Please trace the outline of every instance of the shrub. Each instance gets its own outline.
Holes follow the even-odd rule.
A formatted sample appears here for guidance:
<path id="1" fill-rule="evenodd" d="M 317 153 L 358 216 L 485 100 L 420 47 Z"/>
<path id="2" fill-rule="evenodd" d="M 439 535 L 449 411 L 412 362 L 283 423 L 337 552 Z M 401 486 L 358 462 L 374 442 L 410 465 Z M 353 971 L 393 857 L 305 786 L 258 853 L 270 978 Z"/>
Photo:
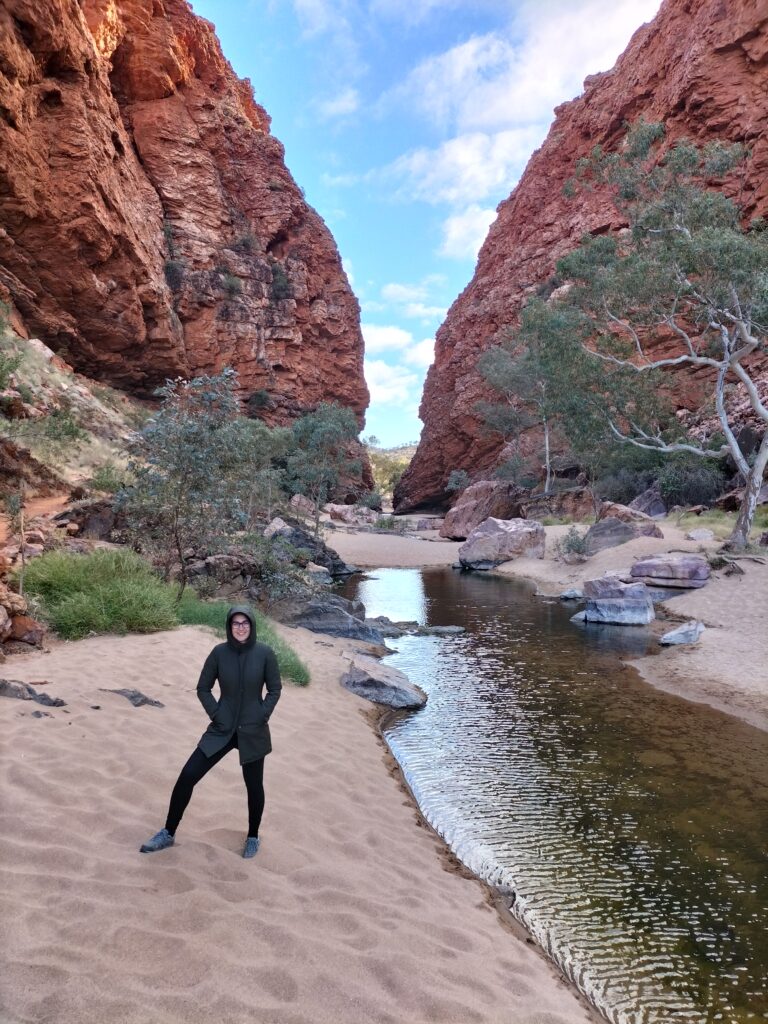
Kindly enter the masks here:
<path id="1" fill-rule="evenodd" d="M 55 410 L 43 420 L 43 427 L 45 435 L 51 440 L 58 441 L 77 441 L 86 439 L 87 433 L 78 425 L 70 410 Z"/>
<path id="2" fill-rule="evenodd" d="M 567 559 L 575 556 L 578 558 L 587 558 L 586 541 L 586 533 L 581 534 L 573 524 L 565 536 L 557 543 L 557 549 L 559 554 Z"/>
<path id="3" fill-rule="evenodd" d="M 657 470 L 643 470 L 621 467 L 614 472 L 601 478 L 595 485 L 595 490 L 601 498 L 622 504 L 628 504 L 636 497 L 652 485 L 658 474 Z"/>
<path id="4" fill-rule="evenodd" d="M 364 507 L 377 511 L 381 511 L 382 507 L 382 496 L 378 491 L 374 490 L 363 494 L 358 499 L 357 504 Z"/>
<path id="5" fill-rule="evenodd" d="M 446 491 L 456 492 L 465 490 L 469 484 L 470 480 L 468 473 L 463 470 L 452 470 L 446 483 Z"/>
<path id="6" fill-rule="evenodd" d="M 274 300 L 281 300 L 294 297 L 291 285 L 285 270 L 279 263 L 275 261 L 271 265 L 272 274 L 271 295 Z"/>
<path id="7" fill-rule="evenodd" d="M 11 382 L 11 376 L 19 367 L 22 360 L 20 355 L 7 355 L 0 353 L 0 391 L 8 388 Z"/>
<path id="8" fill-rule="evenodd" d="M 184 277 L 185 267 L 182 261 L 174 259 L 170 259 L 165 262 L 164 267 L 164 275 L 169 288 L 173 291 L 179 291 L 182 285 Z"/>
<path id="9" fill-rule="evenodd" d="M 251 233 L 245 233 L 234 241 L 231 247 L 237 251 L 250 253 L 256 250 L 258 242 L 255 236 Z"/>
<path id="10" fill-rule="evenodd" d="M 719 464 L 701 459 L 690 460 L 673 458 L 667 461 L 658 472 L 658 482 L 662 497 L 668 505 L 686 505 L 711 504 L 724 489 L 726 481 L 725 473 Z"/>
<path id="11" fill-rule="evenodd" d="M 230 273 L 225 273 L 222 277 L 222 286 L 224 290 L 231 298 L 241 294 L 243 290 L 243 284 L 240 278 Z"/>
<path id="12" fill-rule="evenodd" d="M 125 486 L 126 481 L 125 476 L 112 461 L 108 461 L 97 468 L 94 473 L 90 481 L 90 486 L 96 490 L 114 494 Z"/>
<path id="13" fill-rule="evenodd" d="M 92 634 L 139 632 L 143 633 L 169 629 L 181 624 L 208 625 L 223 635 L 228 603 L 202 601 L 187 590 L 177 607 L 173 587 L 162 582 L 147 562 L 131 551 L 100 549 L 88 555 L 51 552 L 34 559 L 27 568 L 27 592 L 38 599 L 42 615 L 62 637 L 74 640 Z M 282 673 L 300 685 L 309 683 L 309 672 L 298 657 L 261 616 L 256 614 L 258 637 L 275 649 Z"/>

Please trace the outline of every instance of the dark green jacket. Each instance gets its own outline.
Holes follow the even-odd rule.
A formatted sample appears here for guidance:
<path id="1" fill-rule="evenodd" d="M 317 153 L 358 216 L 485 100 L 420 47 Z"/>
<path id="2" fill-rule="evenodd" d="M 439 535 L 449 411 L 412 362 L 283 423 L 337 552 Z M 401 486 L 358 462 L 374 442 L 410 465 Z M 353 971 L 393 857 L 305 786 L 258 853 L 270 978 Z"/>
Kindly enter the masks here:
<path id="1" fill-rule="evenodd" d="M 197 745 L 208 758 L 223 748 L 237 730 L 240 763 L 244 764 L 262 758 L 272 750 L 268 720 L 281 694 L 281 680 L 275 652 L 269 647 L 256 641 L 255 622 L 252 610 L 246 606 L 230 608 L 227 619 L 227 641 L 214 647 L 205 662 L 197 686 L 197 694 L 212 722 Z M 236 614 L 246 615 L 251 621 L 251 633 L 247 642 L 241 644 L 232 636 L 231 619 Z M 213 685 L 218 680 L 220 692 L 218 702 L 212 693 Z"/>

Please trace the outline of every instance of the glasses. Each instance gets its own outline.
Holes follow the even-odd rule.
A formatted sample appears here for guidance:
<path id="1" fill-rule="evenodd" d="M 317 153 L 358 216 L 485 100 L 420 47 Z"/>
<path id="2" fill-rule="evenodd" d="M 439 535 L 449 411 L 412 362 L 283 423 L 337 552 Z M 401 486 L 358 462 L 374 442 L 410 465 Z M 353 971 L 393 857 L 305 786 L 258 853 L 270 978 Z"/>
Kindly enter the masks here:
<path id="1" fill-rule="evenodd" d="M 233 620 L 231 624 L 233 629 L 237 629 L 250 628 L 251 623 L 247 620 Z"/>

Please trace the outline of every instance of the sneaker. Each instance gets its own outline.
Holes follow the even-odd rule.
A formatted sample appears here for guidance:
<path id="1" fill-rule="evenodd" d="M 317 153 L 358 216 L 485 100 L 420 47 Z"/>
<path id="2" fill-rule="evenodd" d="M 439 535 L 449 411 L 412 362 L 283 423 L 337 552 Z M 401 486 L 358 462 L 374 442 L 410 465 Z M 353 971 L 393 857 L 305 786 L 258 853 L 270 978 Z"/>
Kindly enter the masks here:
<path id="1" fill-rule="evenodd" d="M 260 841 L 259 837 L 254 837 L 248 836 L 243 849 L 242 857 L 246 859 L 252 858 L 257 852 L 260 846 Z"/>
<path id="2" fill-rule="evenodd" d="M 144 853 L 155 852 L 173 846 L 175 841 L 174 836 L 169 833 L 167 829 L 163 828 L 144 844 L 140 848 L 140 852 Z"/>

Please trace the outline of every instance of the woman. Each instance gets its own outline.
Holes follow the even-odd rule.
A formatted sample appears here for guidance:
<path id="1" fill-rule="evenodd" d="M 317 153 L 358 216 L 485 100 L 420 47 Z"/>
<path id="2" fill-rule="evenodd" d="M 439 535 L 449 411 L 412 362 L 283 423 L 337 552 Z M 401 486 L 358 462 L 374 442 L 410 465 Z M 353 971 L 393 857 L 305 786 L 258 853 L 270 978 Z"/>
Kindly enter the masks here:
<path id="1" fill-rule="evenodd" d="M 276 656 L 271 648 L 256 641 L 255 618 L 249 606 L 236 606 L 229 610 L 226 623 L 227 641 L 214 647 L 204 664 L 197 687 L 197 695 L 211 720 L 197 747 L 182 770 L 173 790 L 166 825 L 140 848 L 140 852 L 154 852 L 174 845 L 176 831 L 196 785 L 218 761 L 233 749 L 237 748 L 247 791 L 249 824 L 242 857 L 252 858 L 260 848 L 259 828 L 264 806 L 263 774 L 264 756 L 271 751 L 270 733 L 267 723 L 280 697 L 281 683 Z M 217 702 L 212 693 L 215 680 L 219 683 L 220 696 Z M 261 699 L 265 685 L 267 694 Z"/>

